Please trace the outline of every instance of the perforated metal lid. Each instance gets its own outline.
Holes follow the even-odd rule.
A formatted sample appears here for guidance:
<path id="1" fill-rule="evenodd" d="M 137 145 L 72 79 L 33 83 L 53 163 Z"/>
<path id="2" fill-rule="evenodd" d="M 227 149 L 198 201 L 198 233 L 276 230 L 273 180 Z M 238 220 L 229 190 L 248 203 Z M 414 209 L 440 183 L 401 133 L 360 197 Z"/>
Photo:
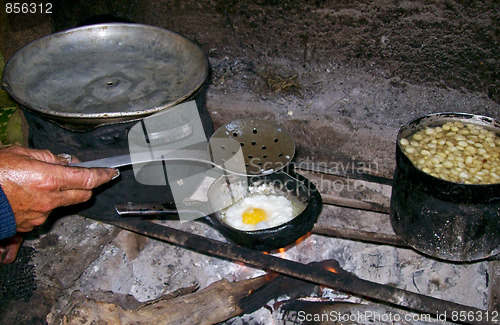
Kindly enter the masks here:
<path id="1" fill-rule="evenodd" d="M 246 173 L 250 175 L 259 175 L 268 172 L 280 170 L 289 164 L 295 153 L 295 146 L 293 141 L 289 134 L 279 126 L 267 120 L 251 119 L 242 119 L 230 122 L 217 129 L 211 138 L 211 142 L 216 139 L 232 138 L 242 150 L 246 168 Z M 214 158 L 218 164 L 224 163 L 226 159 L 230 159 L 235 153 L 236 148 L 229 148 L 225 144 L 224 147 L 217 148 L 212 148 Z"/>

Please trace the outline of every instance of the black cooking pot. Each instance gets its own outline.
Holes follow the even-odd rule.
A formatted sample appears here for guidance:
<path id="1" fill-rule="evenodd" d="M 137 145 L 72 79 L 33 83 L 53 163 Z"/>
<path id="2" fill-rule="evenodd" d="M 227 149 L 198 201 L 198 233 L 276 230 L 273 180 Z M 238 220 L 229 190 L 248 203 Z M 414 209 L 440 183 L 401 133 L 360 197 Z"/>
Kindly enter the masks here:
<path id="1" fill-rule="evenodd" d="M 500 134 L 500 125 L 498 121 L 488 117 L 470 114 L 458 113 L 439 113 L 429 115 L 415 120 L 402 127 L 397 135 L 396 158 L 396 168 L 393 182 L 391 202 L 391 221 L 395 232 L 400 236 L 411 246 L 422 253 L 441 259 L 453 261 L 472 261 L 489 257 L 498 254 L 500 250 L 500 184 L 474 185 L 451 182 L 430 175 L 417 168 L 404 153 L 400 145 L 400 140 L 427 126 L 437 126 L 452 121 L 457 121 L 476 124 Z"/>
<path id="2" fill-rule="evenodd" d="M 212 226 L 227 238 L 240 245 L 262 251 L 268 251 L 284 247 L 293 243 L 306 234 L 311 231 L 321 210 L 321 195 L 314 185 L 306 178 L 298 174 L 282 172 L 278 172 L 267 175 L 248 177 L 248 183 L 249 187 L 257 187 L 263 184 L 268 184 L 272 185 L 275 194 L 293 198 L 301 202 L 304 208 L 297 216 L 288 222 L 275 227 L 251 231 L 242 231 L 228 225 L 222 220 L 220 211 L 201 219 Z M 219 195 L 217 190 L 213 187 L 224 187 L 226 183 L 224 178 L 214 183 L 208 193 L 209 201 L 218 200 Z"/>

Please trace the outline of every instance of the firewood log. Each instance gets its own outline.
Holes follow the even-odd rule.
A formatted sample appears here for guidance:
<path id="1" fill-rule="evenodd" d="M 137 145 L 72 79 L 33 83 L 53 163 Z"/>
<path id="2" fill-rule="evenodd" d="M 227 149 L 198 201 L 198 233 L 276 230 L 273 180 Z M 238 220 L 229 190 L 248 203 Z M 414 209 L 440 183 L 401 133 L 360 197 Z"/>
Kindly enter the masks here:
<path id="1" fill-rule="evenodd" d="M 174 324 L 178 325 L 213 324 L 221 322 L 238 315 L 243 312 L 239 305 L 240 300 L 247 296 L 251 295 L 254 291 L 270 281 L 271 276 L 262 276 L 257 278 L 231 283 L 225 279 L 218 281 L 199 291 L 167 300 L 159 299 L 135 309 L 125 309 L 115 304 L 84 298 L 79 298 L 69 303 L 59 315 L 48 315 L 47 322 L 52 325 L 67 325 L 76 324 L 80 325 L 91 324 L 155 324 L 159 325 Z"/>

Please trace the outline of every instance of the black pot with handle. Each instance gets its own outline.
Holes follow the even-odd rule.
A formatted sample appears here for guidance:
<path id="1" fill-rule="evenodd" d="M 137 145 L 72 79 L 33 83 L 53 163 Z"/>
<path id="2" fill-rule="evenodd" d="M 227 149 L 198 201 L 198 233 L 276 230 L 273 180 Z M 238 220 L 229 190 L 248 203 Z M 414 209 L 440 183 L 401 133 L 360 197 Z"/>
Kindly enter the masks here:
<path id="1" fill-rule="evenodd" d="M 476 124 L 500 134 L 500 123 L 492 118 L 477 115 L 461 113 L 436 113 L 412 121 L 401 128 L 397 136 L 396 157 L 396 169 L 394 175 L 391 202 L 391 220 L 394 231 L 416 250 L 436 258 L 451 261 L 474 261 L 494 256 L 500 252 L 500 183 L 479 185 L 456 183 L 432 176 L 424 172 L 415 166 L 405 154 L 400 144 L 400 140 L 428 126 L 437 126 L 452 121 Z"/>
<path id="2" fill-rule="evenodd" d="M 11 57 L 5 66 L 1 86 L 20 104 L 29 125 L 29 141 L 31 147 L 74 155 L 84 161 L 129 153 L 128 134 L 131 128 L 147 116 L 166 110 L 175 105 L 191 100 L 196 101 L 206 137 L 210 137 L 213 132 L 213 125 L 205 104 L 205 84 L 209 73 L 207 56 L 196 44 L 173 32 L 153 26 L 129 23 L 107 23 L 79 27 L 56 33 L 28 43 Z M 96 190 L 97 194 L 88 202 L 78 207 L 78 211 L 87 216 L 116 214 L 114 207 L 115 203 L 131 200 L 172 200 L 167 186 L 150 186 L 137 183 L 132 168 L 122 168 L 120 178 Z M 180 174 L 183 168 L 182 163 L 179 167 Z"/>

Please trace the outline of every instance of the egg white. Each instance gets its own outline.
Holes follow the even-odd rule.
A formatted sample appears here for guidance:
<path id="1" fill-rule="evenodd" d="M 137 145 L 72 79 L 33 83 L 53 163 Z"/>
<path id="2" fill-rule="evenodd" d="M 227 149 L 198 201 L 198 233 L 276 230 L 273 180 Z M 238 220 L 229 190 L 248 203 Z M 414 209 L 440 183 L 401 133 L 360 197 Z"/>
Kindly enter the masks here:
<path id="1" fill-rule="evenodd" d="M 274 227 L 292 220 L 295 216 L 293 203 L 289 199 L 284 196 L 276 195 L 250 194 L 233 205 L 222 211 L 222 219 L 230 226 L 240 230 L 250 231 Z M 243 214 L 246 210 L 252 208 L 256 208 L 264 210 L 267 215 L 267 219 L 254 225 L 243 223 Z"/>

